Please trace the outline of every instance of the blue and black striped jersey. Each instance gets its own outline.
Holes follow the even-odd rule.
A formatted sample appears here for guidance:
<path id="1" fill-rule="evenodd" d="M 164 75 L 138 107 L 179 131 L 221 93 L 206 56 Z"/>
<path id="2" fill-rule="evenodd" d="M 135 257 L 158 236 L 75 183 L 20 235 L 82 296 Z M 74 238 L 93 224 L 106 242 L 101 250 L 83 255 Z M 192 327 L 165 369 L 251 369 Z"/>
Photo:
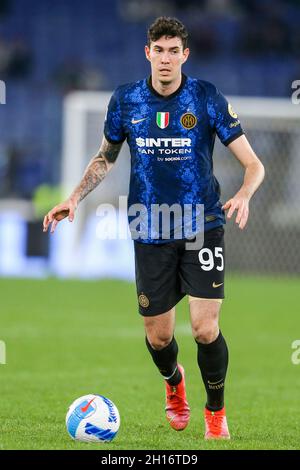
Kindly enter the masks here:
<path id="1" fill-rule="evenodd" d="M 204 204 L 204 230 L 208 230 L 225 223 L 224 213 L 221 208 L 219 184 L 213 173 L 213 152 L 216 134 L 225 146 L 244 134 L 237 116 L 226 99 L 212 83 L 182 75 L 181 85 L 175 93 L 165 97 L 157 93 L 151 85 L 151 78 L 118 87 L 112 95 L 108 108 L 104 126 L 104 135 L 110 143 L 119 143 L 127 139 L 131 155 L 131 172 L 128 205 L 140 204 L 146 207 L 149 225 L 148 236 L 141 241 L 148 243 L 159 243 L 164 242 L 159 233 L 154 236 L 151 230 L 151 205 L 178 204 L 184 209 L 184 205 Z M 174 227 L 171 227 L 171 241 L 174 237 Z"/>

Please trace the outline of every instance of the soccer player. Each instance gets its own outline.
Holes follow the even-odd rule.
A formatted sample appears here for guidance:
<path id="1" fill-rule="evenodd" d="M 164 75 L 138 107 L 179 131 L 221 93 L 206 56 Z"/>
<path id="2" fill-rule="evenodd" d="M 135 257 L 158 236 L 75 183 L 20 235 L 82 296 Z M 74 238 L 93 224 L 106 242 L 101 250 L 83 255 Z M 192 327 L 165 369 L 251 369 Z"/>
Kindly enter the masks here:
<path id="1" fill-rule="evenodd" d="M 235 221 L 242 230 L 248 221 L 250 199 L 263 181 L 264 167 L 249 144 L 236 114 L 226 99 L 214 85 L 203 80 L 185 76 L 181 70 L 189 55 L 187 44 L 188 34 L 183 24 L 175 18 L 160 17 L 149 28 L 145 55 L 151 66 L 151 76 L 136 82 L 118 87 L 112 95 L 105 120 L 103 140 L 99 152 L 90 162 L 80 183 L 66 201 L 53 208 L 44 218 L 44 232 L 51 225 L 52 233 L 61 219 L 68 217 L 72 222 L 78 205 L 105 177 L 116 161 L 123 142 L 127 140 L 131 154 L 131 173 L 128 205 L 141 204 L 147 214 L 140 224 L 146 226 L 143 235 L 135 240 L 136 283 L 139 311 L 143 317 L 146 335 L 146 344 L 154 362 L 166 383 L 166 416 L 172 428 L 178 431 L 187 427 L 190 411 L 186 396 L 184 368 L 177 362 L 178 346 L 174 336 L 175 322 L 175 306 L 185 295 L 189 295 L 189 306 L 192 331 L 197 347 L 197 360 L 207 395 L 204 411 L 206 439 L 230 438 L 224 406 L 224 387 L 228 361 L 228 349 L 218 324 L 221 305 L 224 297 L 224 227 L 226 209 L 228 220 L 236 213 Z M 198 249 L 186 249 L 186 231 L 182 237 L 175 236 L 184 225 L 184 214 L 174 216 L 168 237 L 164 237 L 161 228 L 151 230 L 146 224 L 151 221 L 151 206 L 163 204 L 171 208 L 175 204 L 182 209 L 187 204 L 204 206 L 204 244 Z M 212 155 L 216 135 L 245 168 L 244 179 L 238 192 L 222 206 L 219 184 L 213 173 Z M 192 224 L 198 216 L 194 210 Z"/>

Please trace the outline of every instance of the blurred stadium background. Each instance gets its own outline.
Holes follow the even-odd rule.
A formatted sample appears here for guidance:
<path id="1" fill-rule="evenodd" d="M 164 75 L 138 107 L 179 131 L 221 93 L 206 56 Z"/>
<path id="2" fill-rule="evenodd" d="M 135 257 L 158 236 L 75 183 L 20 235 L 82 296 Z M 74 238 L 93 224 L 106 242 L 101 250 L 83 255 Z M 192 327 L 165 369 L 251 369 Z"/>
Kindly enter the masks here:
<path id="1" fill-rule="evenodd" d="M 98 257 L 105 256 L 104 243 L 94 241 L 95 208 L 99 202 L 117 202 L 119 194 L 127 195 L 129 167 L 127 145 L 119 159 L 116 172 L 82 206 L 80 217 L 86 224 L 59 231 L 54 241 L 40 232 L 41 217 L 78 181 L 86 163 L 97 150 L 100 142 L 105 108 L 110 92 L 120 84 L 139 79 L 150 72 L 142 51 L 146 40 L 146 29 L 157 14 L 178 15 L 190 31 L 191 57 L 185 68 L 185 73 L 214 82 L 231 100 L 256 151 L 266 165 L 267 177 L 263 187 L 254 200 L 254 209 L 247 232 L 241 236 L 232 224 L 227 226 L 228 267 L 235 271 L 299 273 L 300 259 L 299 240 L 300 107 L 291 103 L 292 82 L 300 77 L 300 34 L 299 30 L 300 6 L 298 1 L 249 1 L 219 0 L 207 1 L 155 0 L 151 2 L 140 0 L 66 1 L 0 0 L 0 79 L 6 82 L 7 104 L 0 107 L 0 275 L 35 276 L 49 275 L 116 276 L 132 279 L 133 269 L 129 244 L 121 251 L 128 252 L 118 274 L 116 262 L 103 269 Z M 223 201 L 239 187 L 241 172 L 226 150 L 217 145 L 215 156 L 216 173 L 222 183 Z M 83 270 L 81 261 L 75 267 L 74 245 L 79 258 L 90 259 Z M 73 245 L 69 237 L 76 237 Z"/>
<path id="2" fill-rule="evenodd" d="M 299 385 L 299 370 L 290 364 L 291 342 L 299 336 L 300 208 L 300 105 L 292 104 L 292 82 L 300 78 L 300 0 L 102 0 L 0 0 L 0 79 L 6 83 L 6 104 L 0 104 L 0 277 L 2 321 L 0 338 L 7 342 L 8 365 L 0 370 L 4 383 L 4 394 L 18 398 L 15 391 L 20 387 L 31 397 L 42 391 L 44 398 L 55 381 L 54 391 L 46 398 L 62 414 L 67 402 L 56 402 L 53 395 L 62 393 L 70 403 L 78 394 L 90 393 L 84 386 L 87 382 L 96 388 L 97 380 L 89 381 L 98 368 L 83 371 L 90 354 L 97 353 L 89 339 L 94 339 L 100 349 L 107 345 L 116 329 L 127 331 L 132 347 L 142 351 L 140 359 L 129 351 L 127 361 L 146 363 L 145 381 L 156 374 L 144 350 L 142 333 L 137 333 L 138 341 L 131 332 L 140 329 L 132 283 L 134 272 L 131 242 L 122 240 L 100 240 L 96 207 L 101 201 L 117 205 L 119 195 L 127 195 L 129 170 L 128 150 L 126 143 L 114 169 L 105 182 L 82 203 L 74 223 L 62 222 L 54 236 L 43 235 L 41 226 L 43 215 L 77 183 L 86 164 L 99 147 L 106 104 L 112 90 L 120 84 L 139 79 L 150 73 L 143 51 L 148 26 L 158 15 L 176 16 L 185 23 L 190 33 L 191 56 L 184 69 L 186 74 L 214 82 L 230 100 L 238 113 L 250 142 L 266 166 L 266 180 L 252 202 L 252 211 L 247 229 L 242 233 L 231 223 L 227 224 L 227 269 L 231 278 L 228 289 L 234 299 L 222 308 L 240 316 L 246 298 L 249 319 L 243 318 L 243 326 L 248 329 L 248 340 L 257 356 L 247 349 L 233 316 L 223 320 L 231 335 L 233 361 L 244 380 L 240 386 L 254 407 L 257 397 L 246 378 L 255 360 L 266 373 L 266 382 L 276 384 L 273 397 L 267 397 L 274 410 L 279 395 L 295 412 L 296 402 L 291 390 L 280 388 L 279 377 L 289 371 L 289 381 Z M 236 191 L 241 183 L 242 170 L 225 148 L 217 143 L 214 162 L 224 201 Z M 61 364 L 61 375 L 49 364 L 59 360 L 65 348 L 64 340 L 71 332 L 78 339 L 83 328 L 87 317 L 96 330 L 89 334 L 73 358 L 67 355 Z M 119 367 L 118 360 L 105 356 L 105 368 L 98 352 L 98 362 L 102 367 L 102 379 L 111 383 L 100 390 L 118 402 L 117 388 L 121 385 L 109 376 L 110 367 Z M 32 444 L 29 432 L 17 445 L 11 438 L 15 421 L 5 421 L 8 431 L 0 447 L 46 447 L 46 442 Z M 115 300 L 114 307 L 105 302 L 105 309 L 116 318 L 107 330 L 97 317 L 104 305 L 97 295 L 98 289 L 102 295 Z M 47 437 L 52 446 L 68 446 L 68 440 L 55 444 L 51 420 L 55 420 L 55 435 L 60 435 L 61 419 L 48 414 Z M 275 445 L 285 448 L 298 446 L 288 432 L 289 421 L 282 415 L 282 440 Z M 49 278 L 116 279 L 112 281 L 62 284 L 53 279 L 43 283 Z M 272 448 L 272 436 L 263 442 L 263 431 L 248 446 Z M 148 442 L 156 448 L 163 444 L 151 441 L 146 432 L 145 443 L 136 444 L 140 448 Z M 31 383 L 31 374 L 43 387 L 35 390 Z M 257 386 L 264 389 L 263 375 L 257 375 Z M 82 370 L 71 376 L 71 370 L 78 362 Z M 185 335 L 186 319 L 178 333 Z M 254 412 L 252 420 L 253 429 L 258 426 Z M 70 297 L 65 307 L 64 289 Z M 43 373 L 45 366 L 50 371 L 47 379 Z M 126 406 L 132 409 L 133 403 L 127 398 Z M 149 432 L 153 429 L 149 413 Z M 256 334 L 263 327 L 265 335 Z M 125 437 L 120 446 L 127 446 Z M 277 370 L 272 361 L 276 357 Z M 134 446 L 132 435 L 129 445 Z"/>

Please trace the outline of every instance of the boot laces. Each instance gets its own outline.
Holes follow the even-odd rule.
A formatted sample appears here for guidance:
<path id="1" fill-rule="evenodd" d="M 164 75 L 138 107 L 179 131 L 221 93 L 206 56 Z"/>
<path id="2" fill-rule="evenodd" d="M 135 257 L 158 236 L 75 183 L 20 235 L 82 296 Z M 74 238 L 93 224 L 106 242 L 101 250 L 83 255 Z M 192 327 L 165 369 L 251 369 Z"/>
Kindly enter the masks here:
<path id="1" fill-rule="evenodd" d="M 177 411 L 177 413 L 185 413 L 186 405 L 184 397 L 179 393 L 178 392 L 178 387 L 174 386 L 171 386 L 167 394 L 167 401 L 168 403 L 166 409 L 172 409 L 173 411 Z"/>
<path id="2" fill-rule="evenodd" d="M 223 416 L 215 412 L 212 412 L 208 417 L 209 426 L 211 431 L 214 433 L 220 433 L 222 426 L 223 420 Z"/>

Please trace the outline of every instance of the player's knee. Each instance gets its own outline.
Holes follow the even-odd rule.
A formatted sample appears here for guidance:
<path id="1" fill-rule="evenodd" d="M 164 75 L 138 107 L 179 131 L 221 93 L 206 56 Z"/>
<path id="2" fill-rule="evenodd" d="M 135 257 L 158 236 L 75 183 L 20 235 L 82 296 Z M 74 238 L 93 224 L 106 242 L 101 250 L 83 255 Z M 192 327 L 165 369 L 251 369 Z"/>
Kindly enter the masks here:
<path id="1" fill-rule="evenodd" d="M 199 325 L 199 327 L 194 327 L 193 330 L 193 335 L 195 340 L 200 343 L 204 344 L 208 344 L 212 342 L 217 338 L 219 330 L 218 325 L 214 324 L 209 324 L 207 325 Z"/>
<path id="2" fill-rule="evenodd" d="M 172 340 L 172 336 L 168 335 L 162 335 L 164 334 L 160 335 L 147 335 L 148 340 L 151 346 L 154 350 L 161 350 L 168 346 Z"/>

